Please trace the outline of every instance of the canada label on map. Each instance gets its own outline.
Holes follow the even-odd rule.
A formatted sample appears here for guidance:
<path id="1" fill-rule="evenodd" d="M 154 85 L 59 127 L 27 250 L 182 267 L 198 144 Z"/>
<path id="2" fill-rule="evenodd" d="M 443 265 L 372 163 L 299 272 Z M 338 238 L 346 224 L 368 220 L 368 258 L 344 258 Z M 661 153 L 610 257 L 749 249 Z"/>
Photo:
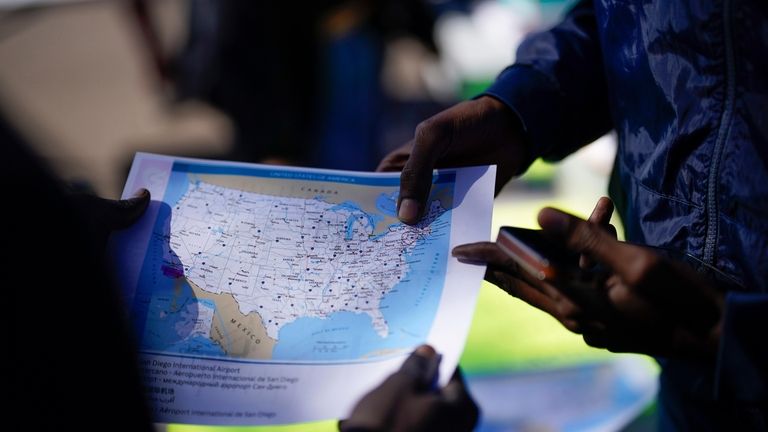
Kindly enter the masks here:
<path id="1" fill-rule="evenodd" d="M 443 366 L 456 367 L 484 269 L 460 263 L 450 257 L 451 246 L 489 238 L 494 166 L 436 172 L 422 220 L 412 227 L 396 219 L 399 175 L 314 170 L 195 160 L 138 154 L 125 189 L 127 195 L 144 186 L 152 193 L 152 205 L 139 224 L 113 242 L 128 311 L 141 355 L 145 383 L 158 421 L 210 424 L 263 424 L 313 420 L 344 415 L 353 402 L 420 344 L 429 342 L 444 353 Z M 283 399 L 330 387 L 344 388 L 340 402 L 310 411 L 285 408 Z M 471 279 L 471 286 L 454 287 L 447 280 L 453 272 L 455 284 Z"/>

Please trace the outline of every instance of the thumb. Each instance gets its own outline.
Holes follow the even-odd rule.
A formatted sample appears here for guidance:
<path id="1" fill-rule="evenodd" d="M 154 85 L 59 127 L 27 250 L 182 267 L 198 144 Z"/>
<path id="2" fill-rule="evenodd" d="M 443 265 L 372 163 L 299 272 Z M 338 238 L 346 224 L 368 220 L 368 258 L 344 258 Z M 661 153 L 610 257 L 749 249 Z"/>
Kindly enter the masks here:
<path id="1" fill-rule="evenodd" d="M 611 233 L 614 238 L 616 237 L 616 230 L 614 226 L 609 223 L 614 210 L 614 203 L 607 197 L 601 197 L 598 201 L 593 211 L 588 220 L 591 223 L 596 224 Z M 585 255 L 581 255 L 579 264 L 581 268 L 588 269 L 594 266 L 594 264 L 590 258 Z"/>
<path id="2" fill-rule="evenodd" d="M 415 385 L 416 389 L 425 390 L 432 386 L 436 381 L 438 373 L 438 368 L 441 357 L 430 345 L 421 345 L 407 358 L 397 373 L 409 377 Z"/>
<path id="3" fill-rule="evenodd" d="M 132 198 L 121 200 L 104 200 L 104 215 L 107 226 L 111 229 L 121 229 L 129 227 L 137 221 L 145 211 L 150 202 L 150 192 L 146 189 L 141 189 Z"/>
<path id="4" fill-rule="evenodd" d="M 636 256 L 634 249 L 618 241 L 602 227 L 553 208 L 543 208 L 538 215 L 538 222 L 544 231 L 561 240 L 573 251 L 591 256 L 619 273 L 625 272 Z"/>
<path id="5" fill-rule="evenodd" d="M 400 369 L 391 375 L 378 386 L 365 395 L 355 406 L 348 420 L 341 422 L 339 426 L 341 431 L 352 430 L 390 430 L 387 426 L 397 412 L 397 407 L 405 401 L 412 402 L 415 394 L 427 390 L 435 380 L 440 357 L 431 346 L 423 345 L 417 348 L 405 361 Z"/>

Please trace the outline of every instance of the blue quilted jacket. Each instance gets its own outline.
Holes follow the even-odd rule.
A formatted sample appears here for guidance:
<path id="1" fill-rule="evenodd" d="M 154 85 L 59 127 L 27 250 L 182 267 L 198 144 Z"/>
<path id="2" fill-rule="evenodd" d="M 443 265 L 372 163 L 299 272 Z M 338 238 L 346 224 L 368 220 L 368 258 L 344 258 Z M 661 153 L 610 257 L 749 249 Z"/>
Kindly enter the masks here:
<path id="1" fill-rule="evenodd" d="M 713 366 L 660 358 L 662 372 L 659 398 L 662 430 L 766 429 L 768 398 L 768 220 L 768 0 L 673 1 L 605 0 L 579 2 L 558 25 L 547 31 L 529 36 L 518 50 L 516 64 L 504 70 L 486 93 L 505 102 L 522 120 L 535 155 L 557 161 L 612 129 L 618 134 L 619 147 L 611 183 L 611 194 L 623 219 L 627 241 L 666 248 L 690 254 L 703 264 L 721 270 L 733 283 L 727 302 L 719 360 Z"/>

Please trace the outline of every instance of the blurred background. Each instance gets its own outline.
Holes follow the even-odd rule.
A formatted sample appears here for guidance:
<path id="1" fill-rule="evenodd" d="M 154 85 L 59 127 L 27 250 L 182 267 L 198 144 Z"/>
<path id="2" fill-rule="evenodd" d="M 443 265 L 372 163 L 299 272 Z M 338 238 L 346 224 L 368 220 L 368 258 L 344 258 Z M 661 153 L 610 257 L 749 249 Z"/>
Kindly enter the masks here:
<path id="1" fill-rule="evenodd" d="M 321 0 L 309 2 L 234 0 L 37 0 L 0 0 L 0 107 L 50 165 L 75 188 L 113 198 L 119 197 L 134 153 L 140 151 L 185 156 L 358 170 L 373 170 L 382 156 L 411 139 L 418 122 L 457 102 L 478 95 L 506 65 L 513 63 L 515 49 L 527 33 L 552 26 L 573 1 L 555 0 Z M 579 337 L 562 329 L 556 321 L 485 283 L 461 364 L 484 414 L 478 431 L 547 431 L 652 430 L 657 371 L 651 359 L 632 355 L 618 355 L 588 348 Z M 615 152 L 615 139 L 609 134 L 555 166 L 537 162 L 526 175 L 511 182 L 495 201 L 493 237 L 501 224 L 536 228 L 535 217 L 540 208 L 549 204 L 586 217 L 599 197 L 607 194 L 607 180 Z M 219 428 L 167 425 L 171 431 L 250 430 L 256 431 L 335 430 L 335 421 L 267 428 Z"/>

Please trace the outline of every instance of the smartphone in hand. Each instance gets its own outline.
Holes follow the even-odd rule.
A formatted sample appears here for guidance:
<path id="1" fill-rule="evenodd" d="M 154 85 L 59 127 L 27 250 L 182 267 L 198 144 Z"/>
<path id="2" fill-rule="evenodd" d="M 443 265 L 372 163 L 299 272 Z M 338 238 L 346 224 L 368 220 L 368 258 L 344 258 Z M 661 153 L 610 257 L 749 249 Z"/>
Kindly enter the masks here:
<path id="1" fill-rule="evenodd" d="M 496 244 L 525 271 L 537 279 L 548 282 L 577 303 L 594 311 L 605 312 L 611 310 L 602 286 L 607 276 L 606 272 L 599 267 L 592 269 L 582 269 L 579 265 L 579 254 L 569 250 L 562 244 L 550 239 L 543 231 L 505 226 L 500 229 Z"/>
<path id="2" fill-rule="evenodd" d="M 569 251 L 562 245 L 556 243 L 550 239 L 540 230 L 536 230 L 505 226 L 500 229 L 496 242 L 501 249 L 508 255 L 523 269 L 540 280 L 546 280 L 553 281 L 559 278 L 572 276 L 579 271 L 579 255 Z"/>

